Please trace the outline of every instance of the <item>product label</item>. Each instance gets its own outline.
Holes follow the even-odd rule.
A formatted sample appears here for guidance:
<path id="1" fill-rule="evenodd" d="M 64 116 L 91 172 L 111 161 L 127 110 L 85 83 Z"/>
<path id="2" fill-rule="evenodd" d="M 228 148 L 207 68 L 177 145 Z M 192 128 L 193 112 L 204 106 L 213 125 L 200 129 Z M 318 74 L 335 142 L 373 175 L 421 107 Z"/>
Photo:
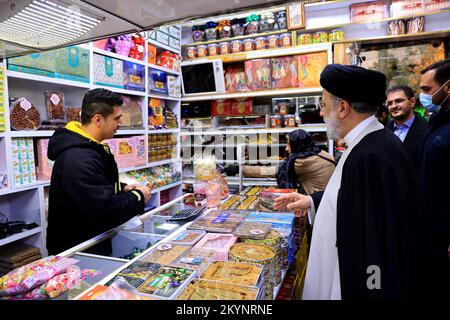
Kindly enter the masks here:
<path id="1" fill-rule="evenodd" d="M 156 35 L 156 40 L 161 43 L 168 45 L 169 43 L 169 36 L 166 34 L 158 31 Z"/>
<path id="2" fill-rule="evenodd" d="M 166 244 L 162 244 L 157 247 L 157 249 L 161 251 L 165 251 L 171 249 L 172 247 L 172 245 L 170 244 L 164 243 Z"/>
<path id="3" fill-rule="evenodd" d="M 195 257 L 193 258 L 181 258 L 179 262 L 187 264 L 196 265 L 200 265 L 203 260 L 203 258 L 201 257 Z"/>
<path id="4" fill-rule="evenodd" d="M 254 229 L 249 232 L 255 235 L 260 235 L 264 233 L 264 231 L 260 229 Z"/>
<path id="5" fill-rule="evenodd" d="M 230 215 L 230 213 L 225 213 L 221 214 L 211 222 L 219 224 L 225 222 Z"/>
<path id="6" fill-rule="evenodd" d="M 20 106 L 26 111 L 27 111 L 32 107 L 31 103 L 28 100 L 24 99 L 20 102 Z"/>
<path id="7" fill-rule="evenodd" d="M 51 102 L 55 105 L 59 104 L 60 100 L 59 96 L 56 94 L 52 94 L 51 99 L 50 97 Z"/>
<path id="8" fill-rule="evenodd" d="M 187 233 L 183 233 L 181 234 L 174 239 L 176 241 L 181 241 L 185 239 L 188 235 Z"/>

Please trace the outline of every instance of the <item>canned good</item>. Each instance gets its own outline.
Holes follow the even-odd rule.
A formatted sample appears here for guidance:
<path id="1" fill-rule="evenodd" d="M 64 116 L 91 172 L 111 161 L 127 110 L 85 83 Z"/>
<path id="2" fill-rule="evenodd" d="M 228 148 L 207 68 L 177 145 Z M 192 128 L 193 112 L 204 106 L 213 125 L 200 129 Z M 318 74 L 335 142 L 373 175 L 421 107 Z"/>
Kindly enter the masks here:
<path id="1" fill-rule="evenodd" d="M 306 34 L 300 34 L 297 39 L 297 45 L 308 45 L 313 43 L 313 38 L 312 34 L 308 33 L 304 33 Z"/>
<path id="2" fill-rule="evenodd" d="M 282 48 L 283 47 L 290 47 L 292 45 L 291 42 L 291 34 L 289 33 L 284 33 L 280 35 L 280 40 Z"/>
<path id="3" fill-rule="evenodd" d="M 268 43 L 268 48 L 272 48 L 270 49 L 277 48 L 279 45 L 280 39 L 278 35 L 271 35 L 267 37 Z"/>
<path id="4" fill-rule="evenodd" d="M 218 55 L 218 51 L 219 47 L 218 44 L 214 44 L 216 43 L 212 44 L 209 44 L 208 47 L 208 55 L 210 56 L 214 56 Z"/>
<path id="5" fill-rule="evenodd" d="M 186 51 L 187 53 L 187 58 L 190 59 L 195 59 L 197 55 L 197 51 L 196 47 L 187 47 Z"/>
<path id="6" fill-rule="evenodd" d="M 205 29 L 205 33 L 206 39 L 209 41 L 218 39 L 217 38 L 217 31 L 215 27 L 213 28 L 211 28 Z"/>
<path id="7" fill-rule="evenodd" d="M 255 50 L 255 40 L 253 39 L 245 39 L 244 41 L 243 39 L 244 51 L 251 51 Z"/>
<path id="8" fill-rule="evenodd" d="M 271 115 L 270 118 L 271 128 L 280 128 L 282 125 L 282 117 L 279 115 Z"/>
<path id="9" fill-rule="evenodd" d="M 231 29 L 232 27 L 233 35 L 236 37 L 245 35 L 244 34 L 245 29 L 244 28 L 244 24 L 239 22 L 235 22 L 237 23 L 232 24 Z"/>
<path id="10" fill-rule="evenodd" d="M 313 43 L 321 43 L 328 42 L 328 35 L 327 33 L 323 31 L 319 31 L 319 32 L 314 33 L 313 38 Z"/>
<path id="11" fill-rule="evenodd" d="M 330 32 L 328 38 L 329 42 L 342 41 L 344 40 L 344 31 L 341 29 L 335 29 Z"/>
<path id="12" fill-rule="evenodd" d="M 243 51 L 243 42 L 240 40 L 235 40 L 231 42 L 231 52 L 234 53 L 238 53 Z"/>
<path id="13" fill-rule="evenodd" d="M 256 21 L 252 21 L 248 23 L 246 27 L 247 33 L 248 34 L 254 34 L 258 33 L 259 27 L 259 23 Z"/>
<path id="14" fill-rule="evenodd" d="M 229 54 L 230 52 L 230 42 L 222 42 L 219 44 L 220 50 L 220 55 Z"/>
<path id="15" fill-rule="evenodd" d="M 199 58 L 202 57 L 206 57 L 207 55 L 207 46 L 205 45 L 200 45 L 198 46 L 197 47 L 197 55 Z"/>
<path id="16" fill-rule="evenodd" d="M 285 127 L 296 127 L 295 115 L 285 115 L 284 118 Z"/>
<path id="17" fill-rule="evenodd" d="M 257 37 L 255 40 L 255 46 L 256 50 L 266 49 L 267 43 L 267 38 L 265 37 Z"/>

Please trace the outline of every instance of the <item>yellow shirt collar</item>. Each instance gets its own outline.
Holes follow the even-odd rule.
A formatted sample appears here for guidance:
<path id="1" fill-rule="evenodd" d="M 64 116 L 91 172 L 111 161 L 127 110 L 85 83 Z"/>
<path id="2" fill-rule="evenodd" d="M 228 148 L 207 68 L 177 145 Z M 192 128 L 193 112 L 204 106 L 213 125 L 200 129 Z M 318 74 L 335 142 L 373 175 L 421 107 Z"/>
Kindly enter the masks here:
<path id="1" fill-rule="evenodd" d="M 102 143 L 100 142 L 93 138 L 93 137 L 83 130 L 82 125 L 80 122 L 76 121 L 70 121 L 65 127 L 65 128 L 91 140 L 100 144 Z"/>

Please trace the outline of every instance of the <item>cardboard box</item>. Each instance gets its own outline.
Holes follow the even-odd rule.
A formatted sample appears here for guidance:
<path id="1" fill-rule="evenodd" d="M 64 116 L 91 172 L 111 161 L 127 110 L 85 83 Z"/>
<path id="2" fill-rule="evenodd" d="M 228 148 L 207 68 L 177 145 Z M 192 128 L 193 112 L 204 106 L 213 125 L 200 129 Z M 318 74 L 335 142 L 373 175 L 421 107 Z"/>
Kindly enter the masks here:
<path id="1" fill-rule="evenodd" d="M 270 59 L 259 59 L 255 60 L 251 60 L 245 61 L 245 69 L 247 89 L 250 91 L 266 90 L 270 90 L 272 85 L 271 68 L 271 64 Z"/>
<path id="2" fill-rule="evenodd" d="M 235 64 L 233 65 L 228 65 L 225 69 L 225 82 L 226 92 L 228 93 L 241 92 L 245 92 L 247 88 L 246 87 L 246 79 L 244 67 L 242 64 Z"/>
<path id="3" fill-rule="evenodd" d="M 123 61 L 123 72 L 124 80 L 123 87 L 128 90 L 145 91 L 145 66 L 143 65 L 127 61 Z"/>
<path id="4" fill-rule="evenodd" d="M 49 180 L 51 177 L 54 161 L 48 159 L 47 155 L 49 139 L 38 139 L 37 142 L 37 158 L 38 162 L 37 167 L 37 176 L 39 180 Z"/>
<path id="5" fill-rule="evenodd" d="M 124 80 L 123 65 L 123 61 L 109 57 L 104 56 L 96 54 L 94 54 L 94 84 L 110 86 L 119 88 L 123 88 Z"/>
<path id="6" fill-rule="evenodd" d="M 156 30 L 156 41 L 163 44 L 168 45 L 169 45 L 169 35 L 158 30 L 157 32 Z"/>
<path id="7" fill-rule="evenodd" d="M 231 115 L 231 100 L 214 100 L 212 101 L 211 102 L 211 115 L 214 116 L 226 116 Z"/>
<path id="8" fill-rule="evenodd" d="M 169 38 L 169 46 L 173 48 L 178 50 L 180 47 L 180 41 L 177 39 L 171 36 Z"/>
<path id="9" fill-rule="evenodd" d="M 180 40 L 181 38 L 181 32 L 180 28 L 173 26 L 169 26 L 168 31 L 170 36 L 175 38 L 176 39 Z"/>
<path id="10" fill-rule="evenodd" d="M 232 100 L 231 101 L 231 115 L 251 115 L 253 112 L 252 108 L 253 106 L 253 100 L 251 99 L 234 99 Z"/>
<path id="11" fill-rule="evenodd" d="M 285 56 L 287 57 L 271 58 L 272 78 L 272 89 L 294 88 L 299 86 L 297 70 L 298 68 L 297 56 Z"/>
<path id="12" fill-rule="evenodd" d="M 60 74 L 71 75 L 89 79 L 90 58 L 90 54 L 88 49 L 76 46 L 72 46 L 56 50 L 55 72 Z"/>
<path id="13" fill-rule="evenodd" d="M 147 59 L 149 64 L 156 64 L 157 48 L 154 46 L 150 44 L 148 44 L 147 51 Z"/>

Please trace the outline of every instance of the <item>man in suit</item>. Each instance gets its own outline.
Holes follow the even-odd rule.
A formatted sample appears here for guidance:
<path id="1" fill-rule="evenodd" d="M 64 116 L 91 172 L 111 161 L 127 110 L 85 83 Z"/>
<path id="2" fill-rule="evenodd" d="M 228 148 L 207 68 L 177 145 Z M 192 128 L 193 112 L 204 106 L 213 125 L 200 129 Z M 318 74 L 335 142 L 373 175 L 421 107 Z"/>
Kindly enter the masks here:
<path id="1" fill-rule="evenodd" d="M 418 168 L 419 154 L 427 126 L 427 122 L 419 115 L 413 111 L 416 101 L 416 99 L 411 88 L 407 86 L 394 86 L 387 90 L 387 106 L 392 118 L 387 124 L 386 127 L 394 133 L 403 143 L 410 158 L 417 170 Z"/>

